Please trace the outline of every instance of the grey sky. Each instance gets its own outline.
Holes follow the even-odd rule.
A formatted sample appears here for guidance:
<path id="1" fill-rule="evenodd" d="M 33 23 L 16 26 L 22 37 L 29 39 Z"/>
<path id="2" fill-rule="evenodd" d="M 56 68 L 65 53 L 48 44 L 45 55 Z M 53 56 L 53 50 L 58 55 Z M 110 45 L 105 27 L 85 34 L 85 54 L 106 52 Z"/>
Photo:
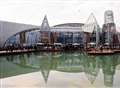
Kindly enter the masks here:
<path id="1" fill-rule="evenodd" d="M 114 14 L 114 18 L 115 22 L 117 25 L 117 27 L 120 26 L 120 1 L 118 0 L 0 0 L 0 20 L 10 21 L 15 22 L 24 23 L 28 24 L 41 25 L 44 15 L 46 14 L 48 18 L 48 20 L 51 26 L 57 24 L 61 23 L 74 22 L 81 22 L 85 23 L 87 19 L 91 12 L 94 13 L 95 16 L 97 20 L 101 27 L 104 22 L 104 11 L 107 10 L 113 10 Z"/>

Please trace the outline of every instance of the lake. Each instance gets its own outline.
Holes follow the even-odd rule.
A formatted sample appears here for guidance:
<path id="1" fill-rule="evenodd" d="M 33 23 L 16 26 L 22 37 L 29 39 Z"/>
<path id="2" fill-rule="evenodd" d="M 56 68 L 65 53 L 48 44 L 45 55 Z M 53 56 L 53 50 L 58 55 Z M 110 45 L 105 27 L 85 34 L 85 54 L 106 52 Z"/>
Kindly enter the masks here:
<path id="1" fill-rule="evenodd" d="M 1 88 L 104 88 L 108 87 L 115 88 L 120 88 L 120 54 L 111 55 L 99 56 L 92 56 L 85 54 L 87 53 L 75 52 L 57 52 L 53 53 L 43 52 L 35 52 L 37 53 L 32 53 L 16 55 L 2 56 L 0 58 L 0 76 Z"/>

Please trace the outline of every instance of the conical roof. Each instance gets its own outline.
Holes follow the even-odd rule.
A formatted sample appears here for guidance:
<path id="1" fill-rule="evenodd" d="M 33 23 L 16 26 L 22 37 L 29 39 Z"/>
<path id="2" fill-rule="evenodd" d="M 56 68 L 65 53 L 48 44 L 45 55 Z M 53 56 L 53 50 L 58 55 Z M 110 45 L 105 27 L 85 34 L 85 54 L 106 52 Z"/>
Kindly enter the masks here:
<path id="1" fill-rule="evenodd" d="M 83 29 L 84 32 L 88 32 L 92 33 L 95 29 L 96 32 L 99 28 L 97 27 L 99 27 L 97 23 L 97 21 L 93 13 L 91 13 L 84 26 Z"/>
<path id="2" fill-rule="evenodd" d="M 41 28 L 42 31 L 49 31 L 50 29 L 49 23 L 48 22 L 46 14 L 45 16 L 42 23 Z"/>

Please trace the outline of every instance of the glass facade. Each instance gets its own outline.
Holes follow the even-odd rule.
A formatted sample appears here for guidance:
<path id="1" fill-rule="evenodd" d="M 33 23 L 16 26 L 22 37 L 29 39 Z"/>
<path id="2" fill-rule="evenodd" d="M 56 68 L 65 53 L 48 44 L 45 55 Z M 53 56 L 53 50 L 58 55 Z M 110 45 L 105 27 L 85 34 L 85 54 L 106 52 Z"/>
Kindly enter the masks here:
<path id="1" fill-rule="evenodd" d="M 26 33 L 27 37 L 26 38 L 26 42 L 28 45 L 32 45 L 38 43 L 40 40 L 40 33 L 39 32 L 35 32 L 34 31 Z"/>
<path id="2" fill-rule="evenodd" d="M 38 43 L 50 44 L 59 43 L 67 45 L 68 44 L 83 44 L 87 46 L 87 45 L 91 44 L 95 44 L 96 47 L 100 45 L 101 44 L 106 44 L 106 43 L 110 45 L 117 41 L 117 43 L 119 39 L 117 38 L 116 27 L 114 23 L 113 14 L 111 11 L 106 11 L 105 14 L 105 21 L 102 30 L 101 29 L 98 24 L 96 19 L 93 13 L 91 14 L 85 24 L 81 26 L 76 25 L 76 23 L 73 23 L 72 26 L 68 23 L 67 25 L 61 26 L 60 25 L 58 26 L 50 27 L 46 16 L 45 16 L 41 25 L 39 29 L 40 29 L 39 31 L 35 31 L 21 32 L 20 33 L 9 38 L 6 43 L 8 45 L 14 44 L 14 45 L 18 44 L 22 44 L 27 43 L 25 44 L 32 45 Z"/>
<path id="3" fill-rule="evenodd" d="M 74 33 L 73 34 L 73 43 L 83 44 L 83 32 L 79 33 L 81 32 L 76 32 Z"/>
<path id="4" fill-rule="evenodd" d="M 95 43 L 96 41 L 96 32 L 94 30 L 92 34 L 91 33 L 90 41 Z"/>
<path id="5" fill-rule="evenodd" d="M 20 43 L 19 37 L 21 36 L 18 35 L 14 35 L 16 36 L 11 36 L 7 41 L 6 40 L 5 47 L 10 46 L 12 46 L 17 47 Z"/>
<path id="6" fill-rule="evenodd" d="M 65 44 L 64 32 L 60 32 L 57 40 L 57 43 L 60 43 Z"/>
<path id="7" fill-rule="evenodd" d="M 60 33 L 57 40 L 58 43 L 67 44 L 72 44 L 76 43 L 79 44 L 83 44 L 83 33 L 81 32 L 60 32 Z"/>
<path id="8" fill-rule="evenodd" d="M 65 32 L 64 35 L 65 40 L 65 44 L 72 44 L 73 40 L 73 33 L 71 32 Z"/>

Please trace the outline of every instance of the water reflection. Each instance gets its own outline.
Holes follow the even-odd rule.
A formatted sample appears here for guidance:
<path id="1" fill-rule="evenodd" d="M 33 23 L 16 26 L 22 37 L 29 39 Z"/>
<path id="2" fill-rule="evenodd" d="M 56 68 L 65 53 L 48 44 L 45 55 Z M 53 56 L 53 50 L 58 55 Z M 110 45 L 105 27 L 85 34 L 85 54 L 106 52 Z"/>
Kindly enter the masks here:
<path id="1" fill-rule="evenodd" d="M 120 65 L 120 55 L 102 56 L 89 56 L 84 53 L 74 52 L 70 52 L 68 53 L 34 53 L 26 54 L 11 56 L 1 57 L 0 62 L 1 68 L 0 72 L 1 78 L 3 77 L 7 77 L 17 75 L 28 73 L 32 72 L 41 71 L 43 77 L 45 82 L 47 83 L 49 77 L 50 71 L 54 70 L 56 71 L 70 73 L 77 73 L 84 72 L 86 76 L 92 85 L 95 81 L 101 68 L 104 75 L 104 85 L 107 86 L 113 86 L 113 82 L 116 69 L 116 66 L 119 65 Z"/>

